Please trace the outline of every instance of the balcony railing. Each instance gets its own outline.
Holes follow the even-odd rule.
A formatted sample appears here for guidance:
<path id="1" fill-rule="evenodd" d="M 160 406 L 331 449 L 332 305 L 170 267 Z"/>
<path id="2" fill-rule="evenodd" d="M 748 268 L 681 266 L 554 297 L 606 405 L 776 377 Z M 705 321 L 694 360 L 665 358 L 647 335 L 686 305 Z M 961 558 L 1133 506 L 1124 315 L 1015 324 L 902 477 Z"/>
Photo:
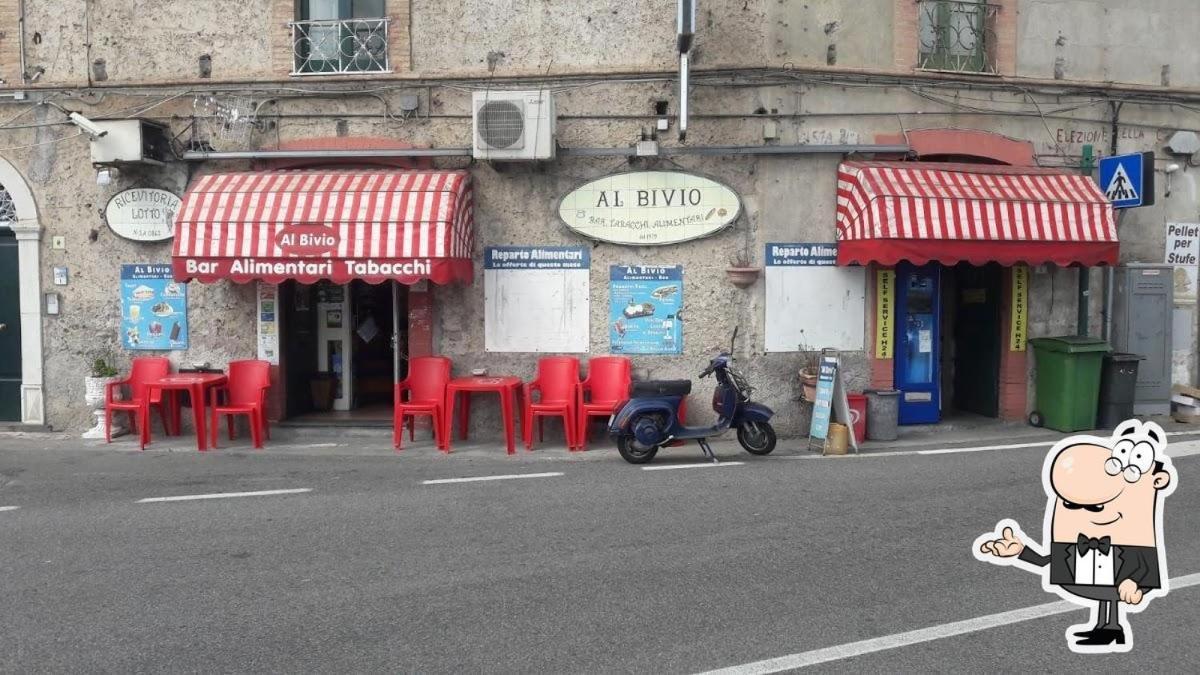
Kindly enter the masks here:
<path id="1" fill-rule="evenodd" d="M 362 73 L 389 72 L 388 51 L 388 18 L 373 19 L 320 20 L 298 21 L 290 23 L 293 36 L 294 75 Z"/>
<path id="2" fill-rule="evenodd" d="M 982 2 L 943 0 L 918 0 L 919 14 L 919 54 L 918 67 L 922 69 L 977 73 L 996 73 L 996 22 L 999 6 Z"/>

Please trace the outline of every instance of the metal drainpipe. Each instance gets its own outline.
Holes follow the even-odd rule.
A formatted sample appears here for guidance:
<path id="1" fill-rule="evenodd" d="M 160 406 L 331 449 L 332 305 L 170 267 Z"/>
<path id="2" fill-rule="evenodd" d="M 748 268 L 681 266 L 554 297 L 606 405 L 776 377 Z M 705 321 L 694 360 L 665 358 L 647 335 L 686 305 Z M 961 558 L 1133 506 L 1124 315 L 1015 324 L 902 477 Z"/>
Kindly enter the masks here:
<path id="1" fill-rule="evenodd" d="M 1077 317 L 1077 335 L 1084 336 L 1088 335 L 1090 309 L 1089 305 L 1090 287 L 1090 267 L 1080 266 L 1078 272 Z M 1081 175 L 1091 176 L 1093 163 L 1092 146 L 1084 145 L 1080 166 Z"/>
<path id="2" fill-rule="evenodd" d="M 1103 297 L 1104 317 L 1102 338 L 1106 341 L 1111 340 L 1112 330 L 1112 313 L 1115 277 L 1115 271 L 1111 265 L 1105 265 L 1104 270 Z M 1112 112 L 1110 135 L 1110 155 L 1116 155 L 1118 151 L 1118 132 L 1120 108 L 1122 104 L 1118 102 L 1110 102 L 1110 108 Z M 1117 212 L 1116 227 L 1119 242 L 1121 230 L 1120 226 L 1124 215 L 1124 208 Z"/>
<path id="3" fill-rule="evenodd" d="M 1104 305 L 1103 339 L 1107 342 L 1111 341 L 1113 320 L 1112 313 L 1113 309 L 1115 274 L 1112 266 L 1104 266 L 1104 295 L 1103 299 Z M 1124 208 L 1116 213 L 1116 226 L 1119 240 L 1121 229 L 1121 225 L 1125 212 Z"/>
<path id="4" fill-rule="evenodd" d="M 25 0 L 20 0 L 18 5 L 19 45 L 19 61 L 20 73 L 22 84 L 27 84 L 29 80 L 26 62 L 25 39 L 25 25 L 26 15 Z"/>
<path id="5" fill-rule="evenodd" d="M 289 159 L 323 159 L 433 157 L 471 157 L 473 151 L 469 148 L 412 148 L 407 149 L 353 150 L 294 150 L 230 151 L 185 151 L 181 158 L 186 161 Z M 660 156 L 693 155 L 706 156 L 840 154 L 871 153 L 902 154 L 910 150 L 908 145 L 819 145 L 749 146 L 696 146 L 660 148 Z M 636 149 L 631 147 L 597 148 L 577 148 L 559 148 L 559 155 L 575 157 L 636 156 Z"/>

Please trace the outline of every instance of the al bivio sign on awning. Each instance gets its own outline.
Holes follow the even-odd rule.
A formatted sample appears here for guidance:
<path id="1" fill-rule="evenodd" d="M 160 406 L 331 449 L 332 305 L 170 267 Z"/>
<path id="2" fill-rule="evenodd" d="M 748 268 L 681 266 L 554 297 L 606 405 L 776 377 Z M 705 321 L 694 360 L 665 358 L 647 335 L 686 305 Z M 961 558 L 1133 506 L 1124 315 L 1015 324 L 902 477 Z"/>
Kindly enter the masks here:
<path id="1" fill-rule="evenodd" d="M 728 186 L 706 177 L 679 171 L 635 171 L 610 175 L 587 182 L 565 195 L 558 204 L 558 215 L 568 228 L 586 237 L 610 243 L 640 246 L 671 244 L 710 236 L 735 222 L 742 211 L 739 195 Z"/>
<path id="2" fill-rule="evenodd" d="M 279 171 L 259 173 L 216 174 L 204 177 L 187 193 L 178 220 L 172 271 L 176 279 L 209 282 L 225 278 L 238 282 L 260 280 L 275 283 L 291 279 L 308 284 L 324 279 L 342 284 L 358 278 L 372 283 L 393 280 L 408 284 L 427 279 L 437 283 L 472 281 L 473 209 L 470 176 L 463 171 Z"/>

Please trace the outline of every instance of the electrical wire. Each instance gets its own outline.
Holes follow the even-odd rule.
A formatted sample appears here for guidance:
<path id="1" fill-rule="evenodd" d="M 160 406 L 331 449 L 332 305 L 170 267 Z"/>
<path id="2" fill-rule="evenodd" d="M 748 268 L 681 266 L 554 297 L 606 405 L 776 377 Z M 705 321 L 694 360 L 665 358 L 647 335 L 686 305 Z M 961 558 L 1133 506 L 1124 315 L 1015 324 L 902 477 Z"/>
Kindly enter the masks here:
<path id="1" fill-rule="evenodd" d="M 78 133 L 63 137 L 46 141 L 24 145 L 0 148 L 0 152 L 4 152 L 17 150 L 21 150 L 55 144 L 85 135 L 83 131 L 78 132 Z"/>

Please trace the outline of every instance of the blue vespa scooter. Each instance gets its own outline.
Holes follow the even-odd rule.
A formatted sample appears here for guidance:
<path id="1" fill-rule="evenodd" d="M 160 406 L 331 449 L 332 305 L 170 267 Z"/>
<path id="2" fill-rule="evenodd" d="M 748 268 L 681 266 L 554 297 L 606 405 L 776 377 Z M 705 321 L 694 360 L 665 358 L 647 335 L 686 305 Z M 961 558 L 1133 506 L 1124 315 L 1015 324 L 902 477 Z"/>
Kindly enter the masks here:
<path id="1" fill-rule="evenodd" d="M 752 387 L 731 367 L 733 346 L 738 331 L 735 327 L 729 353 L 723 352 L 711 360 L 707 368 L 699 375 L 702 379 L 714 373 L 717 381 L 712 400 L 713 410 L 718 414 L 714 426 L 690 427 L 681 425 L 678 414 L 681 403 L 691 390 L 691 380 L 669 380 L 633 382 L 630 389 L 630 399 L 610 418 L 609 435 L 616 443 L 621 456 L 629 463 L 642 464 L 651 461 L 661 447 L 674 441 L 696 439 L 706 457 L 714 462 L 718 462 L 708 442 L 709 438 L 721 435 L 732 427 L 736 429 L 738 441 L 747 452 L 756 455 L 767 455 L 776 447 L 776 434 L 769 421 L 774 414 L 767 406 L 751 401 Z"/>

